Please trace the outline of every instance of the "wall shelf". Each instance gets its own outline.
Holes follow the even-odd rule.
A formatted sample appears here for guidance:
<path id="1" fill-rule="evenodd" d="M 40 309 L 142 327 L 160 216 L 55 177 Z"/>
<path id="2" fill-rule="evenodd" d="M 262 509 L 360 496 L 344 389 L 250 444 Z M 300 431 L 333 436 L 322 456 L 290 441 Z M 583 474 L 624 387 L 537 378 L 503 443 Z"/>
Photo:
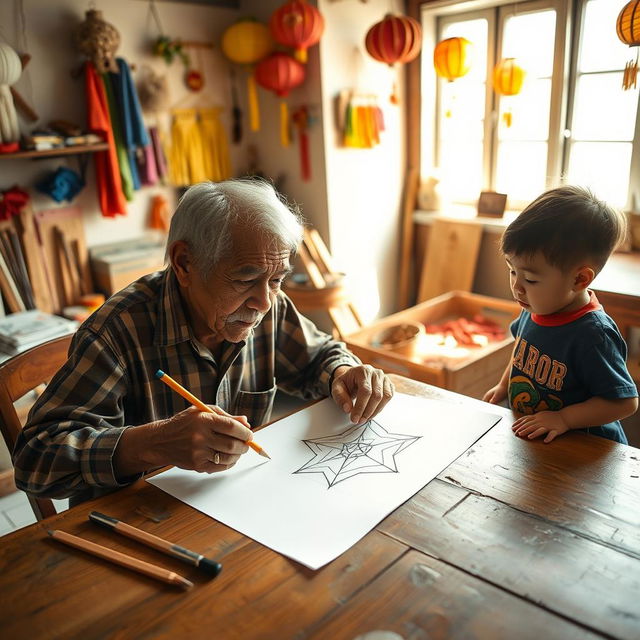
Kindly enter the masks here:
<path id="1" fill-rule="evenodd" d="M 44 150 L 25 150 L 12 153 L 0 154 L 0 159 L 33 159 L 90 153 L 107 150 L 109 148 L 107 142 L 95 144 L 68 146 Z"/>

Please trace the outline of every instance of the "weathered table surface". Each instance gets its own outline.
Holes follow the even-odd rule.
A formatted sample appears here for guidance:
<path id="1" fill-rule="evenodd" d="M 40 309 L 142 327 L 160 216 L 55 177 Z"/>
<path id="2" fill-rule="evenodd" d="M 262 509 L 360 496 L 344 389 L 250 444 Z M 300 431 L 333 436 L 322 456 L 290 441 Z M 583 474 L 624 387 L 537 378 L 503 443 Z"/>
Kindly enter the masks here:
<path id="1" fill-rule="evenodd" d="M 578 433 L 567 434 L 549 445 L 512 436 L 508 411 L 393 375 L 398 391 L 488 409 L 504 416 L 499 423 L 436 478 L 384 520 L 352 548 L 319 571 L 311 571 L 206 516 L 144 481 L 0 538 L 0 634 L 1 638 L 127 638 L 144 639 L 217 638 L 407 640 L 446 638 L 640 638 L 640 450 Z M 193 568 L 88 522 L 87 513 L 98 510 L 221 561 L 225 569 L 212 581 Z M 196 583 L 187 593 L 50 540 L 46 529 L 61 529 L 174 570 Z M 148 518 L 150 512 L 169 516 L 157 523 Z"/>

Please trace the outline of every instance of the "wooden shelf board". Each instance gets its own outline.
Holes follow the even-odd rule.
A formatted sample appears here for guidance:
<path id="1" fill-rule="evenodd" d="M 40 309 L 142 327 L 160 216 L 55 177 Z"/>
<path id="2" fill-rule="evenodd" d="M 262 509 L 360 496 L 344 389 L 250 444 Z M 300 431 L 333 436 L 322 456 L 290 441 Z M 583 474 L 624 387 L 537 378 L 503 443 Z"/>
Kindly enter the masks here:
<path id="1" fill-rule="evenodd" d="M 13 153 L 0 154 L 0 159 L 37 158 L 61 156 L 88 153 L 107 150 L 109 145 L 106 142 L 88 145 L 82 145 L 68 146 L 44 150 L 33 150 L 21 151 Z"/>

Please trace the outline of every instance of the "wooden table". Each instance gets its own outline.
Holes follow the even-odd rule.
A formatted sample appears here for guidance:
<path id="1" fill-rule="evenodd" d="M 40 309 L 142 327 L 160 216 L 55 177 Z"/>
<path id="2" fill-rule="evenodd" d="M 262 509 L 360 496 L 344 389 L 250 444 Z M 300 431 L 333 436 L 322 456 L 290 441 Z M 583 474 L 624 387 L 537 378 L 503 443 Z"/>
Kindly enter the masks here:
<path id="1" fill-rule="evenodd" d="M 507 410 L 491 407 L 505 417 L 476 444 L 342 556 L 315 573 L 198 512 L 144 481 L 3 537 L 0 544 L 0 636 L 4 638 L 131 638 L 140 639 L 185 638 L 415 640 L 445 638 L 640 638 L 640 450 L 576 432 L 547 445 L 514 438 Z M 222 561 L 225 569 L 211 582 L 198 571 L 86 521 L 88 512 L 96 509 Z M 49 540 L 45 530 L 58 528 L 175 570 L 196 583 L 187 593 Z M 393 376 L 399 391 L 487 409 L 487 405 L 450 392 Z M 157 523 L 140 514 L 141 507 L 169 517 Z"/>

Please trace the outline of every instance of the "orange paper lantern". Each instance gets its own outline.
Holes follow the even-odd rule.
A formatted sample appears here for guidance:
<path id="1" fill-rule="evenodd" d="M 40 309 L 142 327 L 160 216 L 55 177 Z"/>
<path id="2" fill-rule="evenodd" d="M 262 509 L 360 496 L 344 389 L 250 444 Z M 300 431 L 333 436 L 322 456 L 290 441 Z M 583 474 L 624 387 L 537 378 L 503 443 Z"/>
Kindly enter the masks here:
<path id="1" fill-rule="evenodd" d="M 516 95 L 521 91 L 526 73 L 522 67 L 517 64 L 515 58 L 504 58 L 495 66 L 493 74 L 493 85 L 494 89 L 498 94 L 509 96 Z"/>
<path id="2" fill-rule="evenodd" d="M 365 45 L 368 52 L 373 58 L 390 66 L 396 63 L 406 63 L 416 58 L 420 51 L 422 40 L 421 28 L 419 23 L 414 19 L 408 16 L 395 16 L 388 13 L 383 20 L 373 25 L 366 34 Z"/>
<path id="3" fill-rule="evenodd" d="M 262 60 L 255 68 L 255 80 L 261 86 L 276 93 L 280 97 L 286 97 L 291 89 L 301 84 L 305 77 L 305 67 L 299 62 L 289 55 L 277 52 Z M 288 111 L 286 103 L 282 100 L 280 110 L 280 134 L 282 146 L 289 146 Z"/>
<path id="4" fill-rule="evenodd" d="M 625 5 L 620 12 L 616 21 L 616 31 L 619 38 L 622 42 L 630 46 L 640 46 L 640 0 L 632 0 Z M 631 60 L 626 64 L 623 75 L 623 88 L 625 90 L 636 87 L 638 71 L 638 52 L 635 61 Z"/>
<path id="5" fill-rule="evenodd" d="M 307 49 L 319 42 L 324 30 L 324 19 L 319 11 L 304 0 L 290 0 L 274 12 L 269 23 L 271 32 L 275 40 L 281 44 L 294 49 L 294 58 L 300 62 L 307 63 Z"/>
<path id="6" fill-rule="evenodd" d="M 439 42 L 436 46 L 434 52 L 434 64 L 437 75 L 445 78 L 450 82 L 465 75 L 471 69 L 471 57 L 472 43 L 467 39 L 460 37 L 452 37 Z"/>

